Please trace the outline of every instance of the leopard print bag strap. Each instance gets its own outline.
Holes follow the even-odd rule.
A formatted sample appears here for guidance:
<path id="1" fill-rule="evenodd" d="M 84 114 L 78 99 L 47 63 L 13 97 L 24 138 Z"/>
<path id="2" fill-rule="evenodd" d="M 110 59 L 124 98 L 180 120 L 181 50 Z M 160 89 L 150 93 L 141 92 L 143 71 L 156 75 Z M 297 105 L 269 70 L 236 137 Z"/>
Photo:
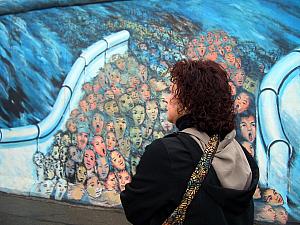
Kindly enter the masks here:
<path id="1" fill-rule="evenodd" d="M 184 222 L 187 209 L 196 194 L 199 190 L 203 181 L 205 178 L 211 165 L 214 156 L 218 147 L 219 143 L 219 139 L 218 135 L 213 135 L 209 140 L 209 141 L 200 160 L 191 176 L 190 181 L 189 179 L 188 185 L 182 200 L 180 204 L 173 212 L 164 222 L 162 225 L 182 225 Z"/>

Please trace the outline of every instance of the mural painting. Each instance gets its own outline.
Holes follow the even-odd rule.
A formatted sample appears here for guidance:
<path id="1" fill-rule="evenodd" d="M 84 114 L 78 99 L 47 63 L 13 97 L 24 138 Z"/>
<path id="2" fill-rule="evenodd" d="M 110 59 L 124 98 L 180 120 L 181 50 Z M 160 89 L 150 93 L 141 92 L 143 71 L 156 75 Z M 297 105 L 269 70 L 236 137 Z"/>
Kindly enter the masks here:
<path id="1" fill-rule="evenodd" d="M 166 100 L 169 93 L 169 69 L 173 63 L 181 59 L 207 59 L 217 61 L 225 68 L 229 76 L 236 115 L 237 139 L 251 154 L 257 160 L 261 170 L 262 178 L 254 195 L 255 205 L 255 219 L 258 224 L 286 224 L 300 221 L 299 205 L 300 201 L 300 183 L 296 177 L 299 166 L 299 151 L 300 141 L 295 132 L 299 130 L 299 103 L 288 96 L 299 97 L 299 71 L 300 53 L 296 57 L 293 71 L 294 75 L 284 87 L 286 95 L 279 93 L 281 107 L 286 102 L 292 101 L 297 111 L 293 113 L 288 102 L 280 112 L 283 118 L 278 124 L 283 127 L 291 150 L 288 154 L 287 164 L 272 167 L 272 162 L 279 161 L 264 140 L 262 127 L 268 127 L 268 121 L 259 119 L 264 106 L 261 97 L 264 89 L 260 89 L 276 63 L 300 45 L 300 35 L 291 32 L 280 40 L 266 32 L 247 37 L 247 30 L 227 28 L 239 25 L 233 20 L 227 24 L 220 19 L 204 23 L 206 16 L 191 13 L 203 8 L 197 5 L 198 1 L 191 1 L 190 7 L 183 10 L 180 1 L 169 2 L 172 8 L 167 10 L 157 1 L 152 1 L 153 6 L 146 2 L 141 3 L 115 2 L 60 8 L 43 9 L 38 11 L 0 17 L 1 31 L 7 39 L 2 39 L 0 67 L 2 76 L 1 87 L 4 91 L 1 97 L 1 134 L 0 153 L 4 152 L 0 167 L 0 180 L 4 185 L 10 177 L 2 175 L 3 161 L 11 162 L 6 151 L 16 149 L 23 142 L 5 141 L 6 130 L 12 127 L 27 126 L 43 120 L 50 112 L 62 84 L 77 57 L 81 58 L 80 51 L 110 34 L 115 34 L 122 30 L 128 31 L 130 35 L 125 52 L 118 52 L 112 47 L 113 54 L 107 50 L 105 62 L 95 66 L 90 70 L 86 69 L 72 96 L 75 100 L 70 102 L 59 124 L 49 134 L 45 143 L 37 141 L 36 146 L 30 153 L 30 166 L 33 179 L 30 183 L 30 195 L 85 204 L 98 205 L 108 207 L 121 207 L 119 195 L 134 174 L 139 161 L 142 156 L 146 146 L 154 140 L 177 130 L 174 126 L 166 121 Z M 267 15 L 274 10 L 285 11 L 287 6 L 286 24 L 280 24 L 279 32 L 299 21 L 300 9 L 293 5 L 293 1 L 288 5 L 279 5 L 276 10 L 272 2 L 267 1 L 268 7 L 259 5 L 261 12 Z M 225 15 L 232 13 L 240 7 L 246 11 L 250 6 L 241 2 L 224 9 Z M 43 92 L 38 95 L 37 100 L 32 97 L 40 91 L 29 88 L 33 84 L 40 85 Z M 206 5 L 207 13 L 216 13 L 215 8 L 222 7 L 218 3 L 214 6 Z M 259 14 L 263 19 L 255 25 L 258 31 L 267 19 L 263 14 Z M 269 170 L 279 178 L 286 181 L 276 185 Z M 51 20 L 52 16 L 61 14 L 66 12 L 59 22 Z M 52 35 L 47 39 L 39 33 L 41 29 Z M 28 21 L 33 15 L 37 23 L 33 25 Z M 27 63 L 28 69 L 22 70 L 21 62 Z M 37 46 L 47 46 L 45 51 L 38 50 Z M 16 59 L 13 54 L 19 54 L 21 59 Z M 293 131 L 289 121 L 294 121 Z M 291 177 L 283 177 L 284 172 Z M 251 16 L 255 13 L 251 7 Z M 21 47 L 28 51 L 20 51 Z M 32 64 L 37 59 L 37 65 Z"/>

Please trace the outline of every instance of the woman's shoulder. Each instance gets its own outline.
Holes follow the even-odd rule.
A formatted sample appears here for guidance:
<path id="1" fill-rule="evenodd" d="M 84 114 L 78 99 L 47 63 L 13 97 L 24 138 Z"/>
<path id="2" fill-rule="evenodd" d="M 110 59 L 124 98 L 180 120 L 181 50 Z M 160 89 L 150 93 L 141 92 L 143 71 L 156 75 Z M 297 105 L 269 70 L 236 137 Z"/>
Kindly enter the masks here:
<path id="1" fill-rule="evenodd" d="M 147 146 L 146 150 L 150 153 L 154 153 L 157 155 L 162 155 L 167 154 L 171 161 L 181 157 L 184 156 L 191 155 L 193 159 L 198 160 L 202 152 L 201 151 L 199 145 L 195 142 L 191 136 L 185 133 L 179 132 L 175 132 L 162 137 L 164 138 L 157 139 Z"/>

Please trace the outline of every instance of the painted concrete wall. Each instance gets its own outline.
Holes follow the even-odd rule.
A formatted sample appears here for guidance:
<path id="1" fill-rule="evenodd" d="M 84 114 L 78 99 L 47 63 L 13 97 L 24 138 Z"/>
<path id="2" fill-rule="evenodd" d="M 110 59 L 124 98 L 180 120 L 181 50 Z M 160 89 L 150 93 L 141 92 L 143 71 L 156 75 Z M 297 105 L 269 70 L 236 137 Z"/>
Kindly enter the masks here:
<path id="1" fill-rule="evenodd" d="M 164 4 L 156 1 L 113 2 L 29 11 L 25 13 L 2 15 L 0 19 L 0 91 L 0 117 L 0 191 L 49 198 L 83 204 L 89 204 L 120 208 L 119 194 L 134 173 L 145 146 L 155 139 L 176 130 L 166 119 L 166 97 L 169 91 L 169 67 L 176 61 L 184 58 L 215 60 L 223 65 L 230 77 L 237 118 L 237 138 L 252 154 L 260 166 L 260 182 L 254 197 L 256 206 L 255 219 L 263 223 L 275 223 L 300 222 L 300 186 L 298 175 L 300 161 L 299 156 L 300 106 L 299 101 L 300 31 L 300 9 L 295 1 L 283 3 L 248 1 L 231 2 L 221 1 L 210 4 L 195 0 L 185 4 L 180 1 L 168 1 Z"/>

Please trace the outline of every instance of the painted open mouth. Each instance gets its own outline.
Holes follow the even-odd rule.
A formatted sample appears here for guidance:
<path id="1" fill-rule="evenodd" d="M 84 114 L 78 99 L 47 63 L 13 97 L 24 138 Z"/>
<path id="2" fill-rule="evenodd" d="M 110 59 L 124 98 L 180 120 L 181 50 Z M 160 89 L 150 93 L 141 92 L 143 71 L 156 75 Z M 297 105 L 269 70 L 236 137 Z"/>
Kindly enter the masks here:
<path id="1" fill-rule="evenodd" d="M 251 143 L 254 139 L 253 134 L 250 132 L 248 134 L 249 140 Z"/>

